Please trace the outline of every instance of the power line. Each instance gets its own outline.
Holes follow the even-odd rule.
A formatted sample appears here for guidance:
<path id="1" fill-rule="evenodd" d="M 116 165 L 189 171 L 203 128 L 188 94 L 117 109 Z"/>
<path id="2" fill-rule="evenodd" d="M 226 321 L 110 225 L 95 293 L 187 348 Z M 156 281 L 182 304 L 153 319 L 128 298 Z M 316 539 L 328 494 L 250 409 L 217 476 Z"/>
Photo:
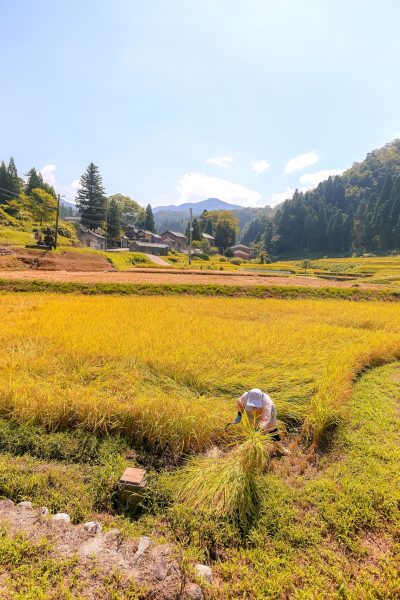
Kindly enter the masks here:
<path id="1" fill-rule="evenodd" d="M 18 198 L 18 196 L 14 196 L 15 192 L 8 190 L 5 188 L 0 187 L 0 189 L 2 194 L 6 193 L 10 195 L 8 196 L 12 196 L 8 199 L 14 199 Z"/>

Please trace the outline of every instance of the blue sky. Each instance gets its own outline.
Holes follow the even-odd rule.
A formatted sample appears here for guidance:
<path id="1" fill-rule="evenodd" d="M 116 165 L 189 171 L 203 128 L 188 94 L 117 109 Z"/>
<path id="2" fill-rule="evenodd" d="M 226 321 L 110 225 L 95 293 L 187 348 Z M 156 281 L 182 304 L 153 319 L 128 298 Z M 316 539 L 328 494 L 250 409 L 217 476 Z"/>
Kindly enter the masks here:
<path id="1" fill-rule="evenodd" d="M 20 0 L 13 3 L 3 0 L 1 8 L 1 31 L 2 83 L 0 93 L 0 159 L 13 155 L 22 174 L 35 165 L 58 190 L 72 200 L 79 177 L 91 161 L 99 165 L 107 193 L 121 192 L 135 198 L 139 203 L 157 205 L 200 200 L 213 195 L 243 205 L 262 205 L 280 202 L 295 188 L 307 189 L 331 172 L 339 172 L 374 149 L 400 135 L 399 25 L 400 3 L 396 0 L 158 0 L 84 0 Z"/>

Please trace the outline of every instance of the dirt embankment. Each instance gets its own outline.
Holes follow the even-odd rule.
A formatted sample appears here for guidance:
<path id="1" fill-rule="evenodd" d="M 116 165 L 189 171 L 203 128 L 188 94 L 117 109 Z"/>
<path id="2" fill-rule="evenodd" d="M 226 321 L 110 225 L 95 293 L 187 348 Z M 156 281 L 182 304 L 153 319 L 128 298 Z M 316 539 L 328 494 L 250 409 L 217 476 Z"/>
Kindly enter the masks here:
<path id="1" fill-rule="evenodd" d="M 49 270 L 39 269 L 33 269 L 22 271 L 0 270 L 0 279 L 19 280 L 40 280 L 52 282 L 68 282 L 118 284 L 196 284 L 205 285 L 210 284 L 238 286 L 295 286 L 317 288 L 349 288 L 354 287 L 354 282 L 342 282 L 322 280 L 315 277 L 290 276 L 286 277 L 239 273 L 219 273 L 215 271 L 176 271 L 152 269 L 136 269 L 131 271 L 117 272 L 105 272 L 113 269 L 82 269 L 78 267 L 76 271 L 64 268 L 64 271 L 54 269 Z M 355 286 L 360 289 L 382 290 L 382 286 L 366 283 L 361 281 Z"/>
<path id="2" fill-rule="evenodd" d="M 115 271 L 114 267 L 104 256 L 93 253 L 81 253 L 72 251 L 64 250 L 60 252 L 55 252 L 46 250 L 22 248 L 0 248 L 0 272 L 7 271 L 21 271 L 29 269 L 36 271 L 64 271 L 73 272 L 77 271 L 82 272 L 100 272 Z"/>
<path id="3" fill-rule="evenodd" d="M 118 529 L 105 532 L 101 532 L 101 526 L 94 521 L 83 525 L 74 525 L 62 519 L 69 516 L 61 514 L 54 516 L 49 515 L 46 508 L 33 509 L 30 502 L 15 504 L 10 500 L 0 500 L 0 525 L 6 526 L 11 536 L 22 532 L 33 544 L 44 539 L 50 542 L 52 557 L 63 559 L 76 558 L 79 568 L 79 575 L 85 598 L 98 598 L 97 593 L 104 579 L 112 577 L 113 573 L 119 573 L 126 589 L 132 581 L 146 590 L 146 597 L 161 600 L 204 598 L 199 586 L 188 581 L 179 566 L 173 547 L 166 544 L 155 544 L 149 537 L 143 537 L 138 540 L 123 537 Z M 96 567 L 96 578 L 91 572 Z M 0 576 L 0 594 L 2 581 Z"/>

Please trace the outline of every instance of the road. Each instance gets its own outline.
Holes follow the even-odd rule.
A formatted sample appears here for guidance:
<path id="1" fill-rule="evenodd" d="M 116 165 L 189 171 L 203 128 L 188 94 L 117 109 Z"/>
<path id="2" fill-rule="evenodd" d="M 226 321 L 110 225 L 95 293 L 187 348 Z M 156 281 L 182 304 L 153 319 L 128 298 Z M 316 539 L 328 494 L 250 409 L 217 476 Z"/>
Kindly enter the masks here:
<path id="1" fill-rule="evenodd" d="M 166 266 L 170 267 L 171 266 L 170 263 L 169 263 L 160 257 L 155 255 L 145 253 L 145 255 L 150 261 L 159 266 Z"/>

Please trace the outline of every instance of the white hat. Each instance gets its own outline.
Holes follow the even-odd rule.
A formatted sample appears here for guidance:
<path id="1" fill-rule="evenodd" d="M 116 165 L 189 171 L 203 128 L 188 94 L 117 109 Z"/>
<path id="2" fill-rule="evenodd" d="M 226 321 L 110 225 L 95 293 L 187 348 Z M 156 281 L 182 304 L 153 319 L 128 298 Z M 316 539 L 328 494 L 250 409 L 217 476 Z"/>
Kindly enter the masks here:
<path id="1" fill-rule="evenodd" d="M 261 390 L 257 388 L 252 388 L 247 394 L 246 402 L 247 406 L 251 406 L 257 408 L 261 408 L 263 405 L 263 398 L 264 394 Z"/>

